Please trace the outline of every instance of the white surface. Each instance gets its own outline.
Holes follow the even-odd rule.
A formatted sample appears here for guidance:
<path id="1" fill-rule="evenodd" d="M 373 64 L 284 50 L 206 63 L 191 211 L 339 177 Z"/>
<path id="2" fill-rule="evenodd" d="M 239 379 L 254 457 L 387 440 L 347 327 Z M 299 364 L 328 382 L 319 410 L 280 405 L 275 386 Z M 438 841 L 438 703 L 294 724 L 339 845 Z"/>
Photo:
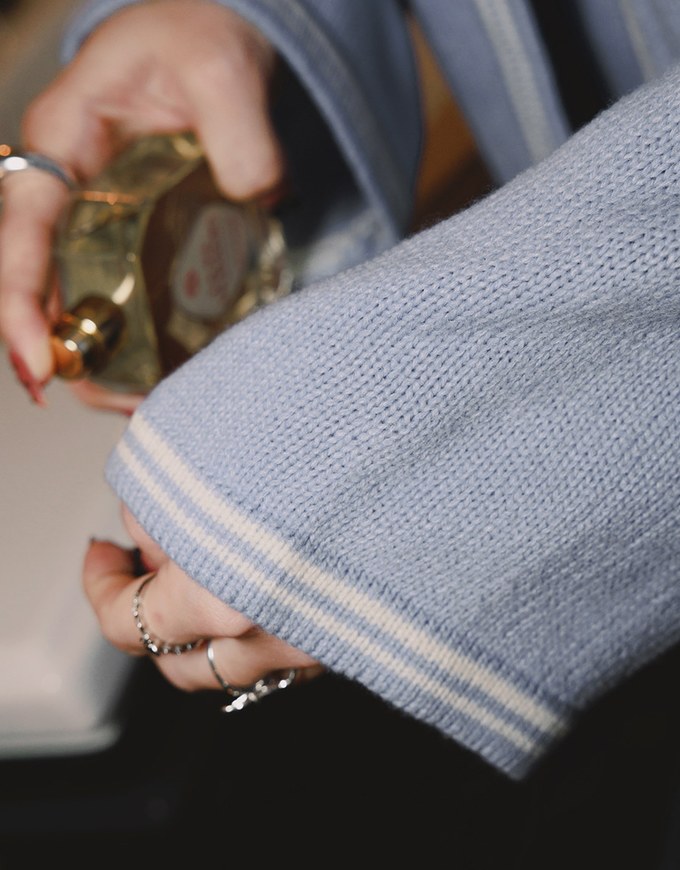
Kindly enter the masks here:
<path id="1" fill-rule="evenodd" d="M 91 410 L 76 401 L 64 382 L 55 381 L 46 388 L 48 408 L 34 406 L 13 375 L 4 346 L 0 346 L 0 756 L 81 752 L 102 748 L 115 740 L 119 729 L 112 713 L 131 668 L 131 659 L 115 650 L 102 637 L 81 587 L 81 565 L 89 537 L 109 538 L 129 547 L 120 519 L 118 503 L 102 477 L 106 458 L 125 426 L 124 416 Z"/>

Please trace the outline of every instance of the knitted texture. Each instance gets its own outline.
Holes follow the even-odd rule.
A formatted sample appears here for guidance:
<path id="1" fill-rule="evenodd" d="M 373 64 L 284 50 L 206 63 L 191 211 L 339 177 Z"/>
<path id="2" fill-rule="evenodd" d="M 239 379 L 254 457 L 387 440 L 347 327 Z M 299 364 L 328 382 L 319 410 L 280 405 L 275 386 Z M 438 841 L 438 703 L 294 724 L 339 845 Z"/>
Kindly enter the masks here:
<path id="1" fill-rule="evenodd" d="M 107 466 L 108 480 L 150 534 L 196 581 L 270 631 L 465 745 L 516 778 L 525 774 L 585 704 L 680 638 L 680 507 L 680 364 L 678 270 L 680 69 L 619 102 L 543 162 L 468 210 L 402 243 L 376 259 L 274 304 L 229 330 L 155 390 L 139 409 Z"/>

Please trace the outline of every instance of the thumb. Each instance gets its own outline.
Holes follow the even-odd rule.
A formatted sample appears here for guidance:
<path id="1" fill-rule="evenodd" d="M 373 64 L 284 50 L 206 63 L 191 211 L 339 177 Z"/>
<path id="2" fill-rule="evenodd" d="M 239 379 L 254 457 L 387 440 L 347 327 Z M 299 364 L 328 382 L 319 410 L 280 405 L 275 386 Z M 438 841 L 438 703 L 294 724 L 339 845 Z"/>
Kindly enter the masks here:
<path id="1" fill-rule="evenodd" d="M 228 197 L 235 200 L 245 200 L 263 196 L 282 186 L 286 175 L 284 154 L 264 106 L 250 105 L 242 107 L 239 124 L 223 123 L 226 119 L 206 118 L 197 123 L 199 137 L 202 143 L 216 183 L 222 192 Z"/>
<path id="2" fill-rule="evenodd" d="M 217 185 L 228 198 L 243 200 L 262 196 L 284 185 L 286 173 L 286 162 L 282 147 L 271 119 L 267 78 L 254 73 L 244 75 L 236 82 L 226 69 L 223 82 L 216 88 L 217 77 L 212 88 L 206 88 L 205 79 L 188 76 L 185 84 L 188 100 L 194 108 L 194 127 L 202 144 Z M 216 112 L 216 106 L 225 108 Z"/>

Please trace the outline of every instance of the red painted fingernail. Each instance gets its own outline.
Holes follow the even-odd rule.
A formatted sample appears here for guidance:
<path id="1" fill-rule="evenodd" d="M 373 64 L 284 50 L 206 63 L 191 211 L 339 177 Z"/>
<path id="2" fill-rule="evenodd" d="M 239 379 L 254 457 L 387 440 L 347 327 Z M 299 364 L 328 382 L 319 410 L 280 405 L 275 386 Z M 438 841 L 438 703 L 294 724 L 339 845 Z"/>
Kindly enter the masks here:
<path id="1" fill-rule="evenodd" d="M 11 364 L 19 381 L 29 394 L 34 403 L 42 407 L 47 405 L 44 394 L 44 389 L 46 381 L 42 382 L 38 381 L 30 371 L 22 357 L 15 351 L 9 351 L 9 359 Z"/>

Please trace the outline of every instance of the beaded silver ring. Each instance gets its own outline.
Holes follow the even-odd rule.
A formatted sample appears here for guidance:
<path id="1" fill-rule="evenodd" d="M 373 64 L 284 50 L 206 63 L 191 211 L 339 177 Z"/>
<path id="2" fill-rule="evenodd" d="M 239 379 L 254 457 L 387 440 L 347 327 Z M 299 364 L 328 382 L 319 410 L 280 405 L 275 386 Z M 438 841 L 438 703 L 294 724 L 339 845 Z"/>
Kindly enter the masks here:
<path id="1" fill-rule="evenodd" d="M 156 571 L 146 577 L 137 590 L 133 599 L 132 608 L 132 613 L 135 620 L 135 624 L 140 634 L 140 640 L 146 651 L 155 656 L 171 654 L 179 655 L 196 648 L 204 642 L 203 638 L 181 643 L 163 640 L 152 634 L 144 622 L 142 614 L 143 608 L 143 594 L 146 587 L 156 576 Z"/>

